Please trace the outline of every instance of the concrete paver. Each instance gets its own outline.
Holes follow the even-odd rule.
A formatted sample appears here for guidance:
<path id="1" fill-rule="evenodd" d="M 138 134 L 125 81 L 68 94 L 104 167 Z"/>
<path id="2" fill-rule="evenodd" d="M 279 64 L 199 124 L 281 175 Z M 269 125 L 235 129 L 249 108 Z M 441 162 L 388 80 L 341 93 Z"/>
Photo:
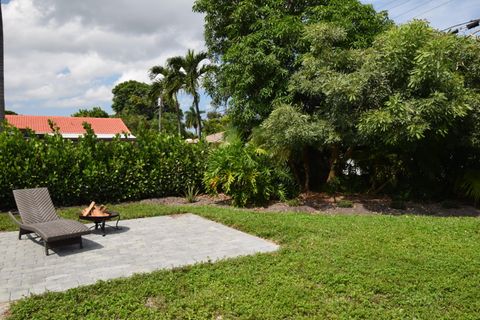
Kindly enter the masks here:
<path id="1" fill-rule="evenodd" d="M 128 276 L 137 273 L 165 269 L 198 263 L 265 252 L 273 252 L 279 248 L 276 244 L 192 214 L 166 216 L 120 221 L 121 230 L 113 230 L 109 228 L 106 236 L 102 237 L 100 233 L 94 233 L 84 237 L 84 249 L 79 249 L 78 245 L 58 248 L 51 251 L 49 256 L 45 256 L 42 243 L 38 240 L 33 241 L 25 236 L 19 241 L 17 232 L 0 232 L 0 303 L 18 299 L 33 293 L 37 294 L 47 291 L 63 291 L 82 285 L 95 283 L 96 281 Z"/>

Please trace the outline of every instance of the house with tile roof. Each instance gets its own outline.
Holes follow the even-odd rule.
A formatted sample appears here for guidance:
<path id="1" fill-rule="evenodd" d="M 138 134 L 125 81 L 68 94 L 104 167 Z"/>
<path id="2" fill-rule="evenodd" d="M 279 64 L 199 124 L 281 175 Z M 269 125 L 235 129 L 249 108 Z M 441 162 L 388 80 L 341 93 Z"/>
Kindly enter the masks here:
<path id="1" fill-rule="evenodd" d="M 48 120 L 51 120 L 59 129 L 59 133 L 66 139 L 77 139 L 85 134 L 84 123 L 89 123 L 91 127 L 99 139 L 110 140 L 114 138 L 117 134 L 121 135 L 122 139 L 135 139 L 135 137 L 130 131 L 121 118 L 102 118 L 80 117 L 48 116 L 18 115 L 6 115 L 6 121 L 11 125 L 21 130 L 31 129 L 38 135 L 54 134 L 53 133 Z"/>
<path id="2" fill-rule="evenodd" d="M 216 144 L 220 144 L 224 142 L 225 140 L 225 132 L 221 132 L 213 134 L 212 134 L 205 137 L 205 141 L 209 143 Z M 185 140 L 186 142 L 191 144 L 194 143 L 198 143 L 199 141 L 199 139 L 198 138 L 192 139 L 190 138 Z"/>

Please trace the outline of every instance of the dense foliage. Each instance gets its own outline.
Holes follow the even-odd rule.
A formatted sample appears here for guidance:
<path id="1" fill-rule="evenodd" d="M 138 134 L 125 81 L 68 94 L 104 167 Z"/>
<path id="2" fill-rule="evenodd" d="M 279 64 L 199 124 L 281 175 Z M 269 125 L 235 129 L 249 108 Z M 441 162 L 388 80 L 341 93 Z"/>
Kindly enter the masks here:
<path id="1" fill-rule="evenodd" d="M 194 9 L 206 14 L 205 35 L 210 54 L 218 64 L 217 72 L 206 81 L 216 103 L 228 103 L 228 113 L 234 127 L 247 139 L 253 131 L 253 143 L 281 159 L 290 166 L 298 183 L 306 192 L 312 188 L 327 190 L 333 181 L 342 185 L 339 189 L 364 192 L 388 192 L 406 197 L 424 198 L 466 196 L 476 200 L 480 199 L 480 162 L 478 157 L 480 149 L 480 44 L 478 40 L 436 31 L 423 21 L 416 21 L 400 26 L 394 26 L 384 13 L 378 13 L 370 6 L 355 0 L 341 1 L 334 0 L 287 2 L 279 0 L 259 1 L 225 1 L 197 0 Z"/>
<path id="2" fill-rule="evenodd" d="M 81 109 L 73 114 L 71 115 L 74 117 L 87 117 L 104 118 L 108 118 L 109 116 L 107 112 L 105 111 L 100 107 L 96 106 L 91 109 Z"/>
<path id="3" fill-rule="evenodd" d="M 477 40 L 458 37 L 433 30 L 425 22 L 417 21 L 387 31 L 376 38 L 371 48 L 360 50 L 343 47 L 347 34 L 344 29 L 328 24 L 318 24 L 307 27 L 304 34 L 311 44 L 310 52 L 304 55 L 302 67 L 292 78 L 290 89 L 295 103 L 300 106 L 303 113 L 325 121 L 333 129 L 338 140 L 325 139 L 316 146 L 329 159 L 328 180 L 342 173 L 352 163 L 369 179 L 371 190 L 389 189 L 404 192 L 417 197 L 446 196 L 458 190 L 454 189 L 458 179 L 464 177 L 465 170 L 479 170 L 478 154 L 480 150 L 476 139 L 479 133 L 477 119 L 480 113 L 480 77 L 477 66 L 480 61 L 480 44 Z"/>
<path id="4" fill-rule="evenodd" d="M 112 89 L 113 101 L 112 108 L 115 112 L 115 117 L 120 117 L 134 134 L 151 129 L 172 135 L 177 134 L 185 137 L 188 136 L 184 123 L 182 123 L 183 113 L 181 109 L 169 103 L 164 103 L 161 109 L 157 106 L 158 94 L 158 90 L 163 89 L 156 83 L 148 84 L 132 80 L 120 83 Z M 159 125 L 159 111 L 163 111 L 160 116 L 161 125 Z"/>
<path id="5" fill-rule="evenodd" d="M 218 112 L 214 111 L 212 111 L 207 113 L 207 119 L 205 119 L 203 124 L 204 126 L 205 135 L 209 135 L 225 131 L 228 127 L 230 121 L 228 116 L 227 115 L 223 115 Z"/>
<path id="6" fill-rule="evenodd" d="M 118 84 L 112 91 L 113 95 L 112 108 L 117 114 L 126 113 L 130 113 L 144 115 L 149 118 L 153 117 L 155 106 L 149 98 L 150 89 L 150 85 L 132 80 Z"/>
<path id="7" fill-rule="evenodd" d="M 39 138 L 28 132 L 26 139 L 23 133 L 8 126 L 0 135 L 0 160 L 3 168 L 0 173 L 0 202 L 2 206 L 13 207 L 12 189 L 43 186 L 48 187 L 55 203 L 60 205 L 89 203 L 89 201 L 108 202 L 122 201 L 171 195 L 182 195 L 190 184 L 201 189 L 207 151 L 207 147 L 203 144 L 190 145 L 177 138 L 146 131 L 138 135 L 136 142 L 122 141 L 120 137 L 110 142 L 102 141 L 96 138 L 93 132 L 89 129 L 87 134 L 77 142 L 63 139 L 59 134 Z"/>
<path id="8" fill-rule="evenodd" d="M 259 205 L 265 204 L 269 199 L 279 199 L 284 200 L 292 195 L 295 191 L 294 184 L 290 177 L 289 171 L 284 167 L 274 162 L 264 150 L 257 148 L 250 144 L 244 145 L 240 139 L 235 139 L 212 151 L 208 159 L 208 163 L 204 181 L 207 190 L 214 192 L 223 192 L 232 197 L 234 206 Z"/>
<path id="9" fill-rule="evenodd" d="M 206 14 L 205 39 L 211 56 L 219 65 L 215 78 L 210 81 L 210 92 L 215 102 L 220 103 L 229 97 L 229 110 L 234 124 L 244 132 L 248 132 L 269 115 L 273 107 L 272 102 L 287 99 L 289 95 L 288 88 L 290 78 L 299 67 L 301 55 L 310 49 L 303 36 L 304 26 L 323 21 L 331 21 L 345 28 L 347 35 L 345 46 L 359 48 L 368 46 L 376 35 L 391 24 L 384 14 L 376 13 L 372 6 L 362 4 L 356 0 L 331 0 L 297 1 L 271 0 L 264 1 L 196 0 L 193 9 Z"/>

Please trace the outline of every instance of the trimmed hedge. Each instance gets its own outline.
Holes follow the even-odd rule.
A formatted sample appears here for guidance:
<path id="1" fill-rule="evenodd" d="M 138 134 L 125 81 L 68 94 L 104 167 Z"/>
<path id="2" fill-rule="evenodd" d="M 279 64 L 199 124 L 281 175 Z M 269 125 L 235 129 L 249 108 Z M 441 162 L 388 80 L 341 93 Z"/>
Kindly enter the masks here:
<path id="1" fill-rule="evenodd" d="M 188 144 L 178 137 L 162 135 L 154 132 L 143 132 L 138 135 L 136 141 L 123 141 L 118 137 L 112 141 L 100 141 L 87 125 L 87 135 L 77 141 L 65 140 L 58 134 L 40 138 L 31 132 L 25 135 L 17 129 L 7 126 L 0 134 L 0 162 L 2 166 L 0 173 L 0 206 L 7 208 L 15 207 L 12 193 L 13 189 L 45 186 L 49 188 L 52 197 L 56 205 L 66 205 L 85 204 L 91 201 L 104 203 L 183 194 L 189 185 L 202 189 L 202 183 L 208 152 L 206 144 Z"/>

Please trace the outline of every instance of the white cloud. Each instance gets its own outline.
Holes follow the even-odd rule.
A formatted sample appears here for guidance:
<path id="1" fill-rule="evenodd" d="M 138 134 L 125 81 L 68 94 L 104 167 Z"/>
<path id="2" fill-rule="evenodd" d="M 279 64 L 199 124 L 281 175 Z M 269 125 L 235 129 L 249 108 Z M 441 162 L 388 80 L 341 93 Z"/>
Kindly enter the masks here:
<path id="1" fill-rule="evenodd" d="M 168 56 L 184 54 L 188 48 L 199 50 L 204 49 L 203 34 L 203 16 L 191 11 L 194 0 L 161 1 L 157 0 L 12 0 L 3 6 L 5 42 L 5 76 L 7 108 L 23 113 L 42 114 L 71 114 L 79 108 L 101 105 L 110 111 L 111 90 L 114 85 L 127 80 L 148 81 L 148 70 L 151 66 L 164 63 Z M 420 16 L 428 19 L 437 27 L 444 27 L 471 19 L 480 17 L 477 0 L 458 0 Z M 436 5 L 432 2 L 410 13 L 401 16 L 396 22 L 404 22 Z M 391 16 L 400 15 L 418 4 L 416 0 L 392 10 Z M 396 3 L 379 0 L 363 0 L 376 6 L 389 8 Z M 191 101 L 187 98 L 181 97 L 187 109 Z M 208 107 L 209 100 L 202 97 L 202 104 Z"/>
<path id="2" fill-rule="evenodd" d="M 99 87 L 93 88 L 88 89 L 85 95 L 85 98 L 100 101 L 111 101 L 112 97 L 111 88 L 104 85 Z"/>
<path id="3" fill-rule="evenodd" d="M 5 45 L 5 77 L 7 108 L 23 113 L 46 114 L 70 114 L 80 107 L 84 108 L 96 105 L 102 105 L 110 111 L 112 87 L 119 82 L 129 80 L 148 81 L 148 70 L 152 65 L 163 64 L 168 56 L 184 54 L 188 48 L 199 50 L 204 49 L 203 36 L 203 17 L 191 11 L 193 0 L 182 0 L 163 2 L 155 0 L 90 0 L 76 1 L 54 0 L 13 0 L 3 6 Z"/>

